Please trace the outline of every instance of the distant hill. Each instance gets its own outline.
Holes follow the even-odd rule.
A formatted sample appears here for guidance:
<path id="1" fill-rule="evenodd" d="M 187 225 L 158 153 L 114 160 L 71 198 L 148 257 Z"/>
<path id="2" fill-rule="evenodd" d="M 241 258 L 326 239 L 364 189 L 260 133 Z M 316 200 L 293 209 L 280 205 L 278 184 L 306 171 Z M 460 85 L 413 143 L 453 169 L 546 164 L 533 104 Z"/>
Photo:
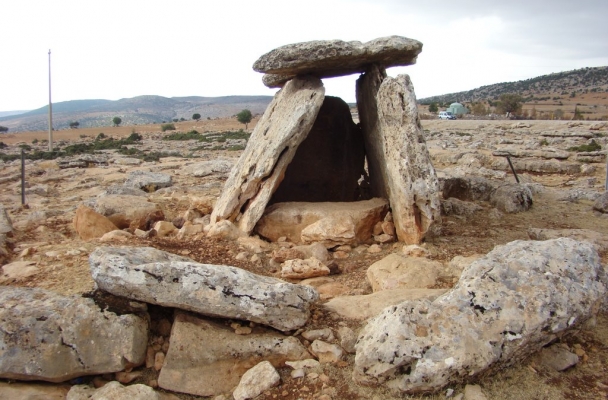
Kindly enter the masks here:
<path id="1" fill-rule="evenodd" d="M 53 129 L 63 129 L 69 127 L 70 122 L 77 121 L 81 127 L 100 127 L 112 125 L 112 119 L 117 116 L 121 118 L 124 125 L 133 125 L 168 122 L 174 119 L 191 119 L 194 113 L 200 114 L 202 119 L 230 117 L 245 109 L 249 109 L 254 115 L 263 113 L 273 96 L 242 96 L 200 97 L 196 96 L 167 98 L 161 96 L 145 95 L 132 98 L 127 98 L 114 101 L 101 99 L 93 100 L 77 100 L 53 103 Z M 8 127 L 10 132 L 35 131 L 48 129 L 48 105 L 37 109 L 20 114 L 0 117 L 0 125 Z"/>
<path id="2" fill-rule="evenodd" d="M 15 115 L 22 114 L 28 112 L 28 110 L 16 110 L 12 111 L 0 111 L 0 118 L 2 117 Z"/>
<path id="3" fill-rule="evenodd" d="M 480 87 L 472 90 L 423 98 L 417 101 L 421 104 L 440 103 L 490 101 L 498 100 L 501 94 L 514 93 L 521 95 L 528 101 L 548 100 L 547 97 L 570 96 L 574 97 L 588 92 L 608 92 L 608 67 L 602 67 L 586 68 L 540 76 L 535 78 L 513 82 L 504 82 Z"/>

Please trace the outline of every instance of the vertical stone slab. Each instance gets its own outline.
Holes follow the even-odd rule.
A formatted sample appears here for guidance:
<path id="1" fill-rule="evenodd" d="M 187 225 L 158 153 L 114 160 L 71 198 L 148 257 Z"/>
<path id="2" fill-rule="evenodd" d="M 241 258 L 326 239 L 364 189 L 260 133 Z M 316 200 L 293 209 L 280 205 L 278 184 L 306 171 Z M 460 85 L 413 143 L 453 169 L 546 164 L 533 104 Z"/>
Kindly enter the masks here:
<path id="1" fill-rule="evenodd" d="M 293 158 L 298 147 L 307 136 L 316 118 L 325 97 L 325 90 L 320 79 L 313 77 L 297 77 L 286 83 L 284 87 L 277 93 L 254 130 L 247 146 L 238 162 L 233 168 L 221 194 L 211 215 L 211 224 L 226 219 L 235 222 L 240 230 L 249 234 L 263 213 L 268 202 L 283 178 L 287 167 Z"/>
<path id="2" fill-rule="evenodd" d="M 410 244 L 420 243 L 432 225 L 440 219 L 439 183 L 427 149 L 418 115 L 414 90 L 409 76 L 400 74 L 397 78 L 383 77 L 386 73 L 378 66 L 372 66 L 368 72 L 357 81 L 357 99 L 365 140 L 372 192 L 376 196 L 386 193 L 392 210 L 397 235 L 400 241 Z"/>
<path id="3" fill-rule="evenodd" d="M 387 76 L 385 68 L 377 65 L 372 65 L 369 70 L 358 79 L 356 83 L 356 97 L 360 123 L 363 132 L 370 184 L 371 196 L 384 198 L 388 199 L 388 193 L 385 172 L 386 167 L 383 163 L 384 157 L 384 149 L 382 137 L 379 126 L 377 105 L 377 101 L 376 97 L 381 84 Z"/>

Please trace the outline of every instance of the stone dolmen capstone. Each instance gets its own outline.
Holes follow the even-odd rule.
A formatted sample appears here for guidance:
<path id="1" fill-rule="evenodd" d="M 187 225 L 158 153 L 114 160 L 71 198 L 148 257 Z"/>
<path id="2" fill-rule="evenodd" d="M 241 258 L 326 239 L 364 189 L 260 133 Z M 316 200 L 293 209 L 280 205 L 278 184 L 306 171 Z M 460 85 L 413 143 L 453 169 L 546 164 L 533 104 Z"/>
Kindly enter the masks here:
<path id="1" fill-rule="evenodd" d="M 309 317 L 311 304 L 318 299 L 319 295 L 312 287 L 291 284 L 275 278 L 257 275 L 235 267 L 197 263 L 190 259 L 147 247 L 100 247 L 90 254 L 89 261 L 93 279 L 100 289 L 116 295 L 149 303 L 191 311 L 205 315 L 217 317 L 242 319 L 270 326 L 283 331 L 296 329 L 304 325 Z"/>
<path id="2" fill-rule="evenodd" d="M 317 202 L 342 202 L 347 209 L 351 203 L 376 197 L 388 200 L 394 217 L 396 237 L 409 244 L 418 244 L 440 219 L 439 185 L 425 142 L 418 115 L 413 86 L 407 74 L 391 79 L 385 72 L 387 67 L 414 64 L 423 45 L 418 41 L 398 36 L 391 36 L 367 42 L 317 41 L 283 46 L 261 57 L 254 65 L 254 70 L 266 73 L 264 82 L 273 81 L 272 85 L 281 87 L 253 132 L 239 161 L 232 170 L 211 216 L 211 225 L 228 219 L 245 234 L 250 234 L 270 204 Z M 361 121 L 360 127 L 354 124 L 343 100 L 325 96 L 321 78 L 349 75 L 354 73 L 363 73 L 357 84 L 357 105 Z M 328 242 L 337 241 L 329 237 L 322 239 Z"/>
<path id="3" fill-rule="evenodd" d="M 79 376 L 118 372 L 130 367 L 141 365 L 145 359 L 148 336 L 148 324 L 146 316 L 131 314 L 118 315 L 108 310 L 102 310 L 92 299 L 75 296 L 63 296 L 41 289 L 0 286 L 0 378 L 26 380 L 40 380 L 52 382 L 62 382 Z"/>
<path id="4" fill-rule="evenodd" d="M 365 43 L 357 41 L 325 40 L 291 44 L 277 48 L 262 56 L 254 63 L 253 69 L 258 72 L 266 73 L 262 81 L 269 87 L 280 87 L 283 83 L 296 76 L 311 75 L 321 78 L 328 78 L 349 75 L 362 72 L 370 65 L 375 64 L 382 65 L 386 68 L 396 66 L 403 66 L 415 64 L 418 55 L 422 49 L 422 43 L 416 40 L 398 36 L 381 37 Z"/>
<path id="5" fill-rule="evenodd" d="M 517 241 L 497 247 L 485 256 L 466 267 L 457 285 L 450 291 L 434 300 L 407 301 L 388 308 L 371 320 L 361 332 L 356 347 L 355 366 L 353 376 L 357 382 L 370 385 L 385 384 L 391 388 L 408 394 L 439 391 L 444 386 L 470 380 L 517 363 L 573 329 L 579 327 L 597 312 L 606 294 L 606 275 L 597 252 L 591 244 L 563 238 L 541 242 Z"/>

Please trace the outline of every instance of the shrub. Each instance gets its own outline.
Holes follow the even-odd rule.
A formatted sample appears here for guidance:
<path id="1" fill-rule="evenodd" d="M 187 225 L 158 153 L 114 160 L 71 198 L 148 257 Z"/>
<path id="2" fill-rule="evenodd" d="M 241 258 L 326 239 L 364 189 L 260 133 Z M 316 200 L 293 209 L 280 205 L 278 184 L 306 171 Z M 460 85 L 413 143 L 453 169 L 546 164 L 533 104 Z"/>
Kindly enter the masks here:
<path id="1" fill-rule="evenodd" d="M 590 143 L 578 146 L 571 147 L 567 149 L 568 151 L 581 152 L 588 152 L 597 151 L 601 150 L 601 145 L 600 145 L 592 139 Z"/>
<path id="2" fill-rule="evenodd" d="M 9 146 L 4 143 L 4 142 L 0 142 L 0 149 L 6 148 Z"/>
<path id="3" fill-rule="evenodd" d="M 141 135 L 142 134 L 140 134 L 133 132 L 126 140 L 130 142 L 135 142 L 140 141 L 143 139 Z"/>
<path id="4" fill-rule="evenodd" d="M 176 130 L 175 125 L 172 123 L 165 123 L 161 125 L 161 131 L 164 132 L 170 130 Z"/>
<path id="5" fill-rule="evenodd" d="M 546 138 L 543 138 L 539 143 L 540 146 L 548 146 L 549 144 Z"/>
<path id="6" fill-rule="evenodd" d="M 193 130 L 186 133 L 179 132 L 173 133 L 164 137 L 163 136 L 163 140 L 201 140 L 201 135 L 195 130 Z"/>
<path id="7" fill-rule="evenodd" d="M 95 140 L 97 141 L 107 138 L 107 136 L 102 132 L 98 134 Z"/>
<path id="8" fill-rule="evenodd" d="M 32 140 L 32 144 L 37 144 L 39 142 L 38 139 L 34 138 L 36 139 Z"/>

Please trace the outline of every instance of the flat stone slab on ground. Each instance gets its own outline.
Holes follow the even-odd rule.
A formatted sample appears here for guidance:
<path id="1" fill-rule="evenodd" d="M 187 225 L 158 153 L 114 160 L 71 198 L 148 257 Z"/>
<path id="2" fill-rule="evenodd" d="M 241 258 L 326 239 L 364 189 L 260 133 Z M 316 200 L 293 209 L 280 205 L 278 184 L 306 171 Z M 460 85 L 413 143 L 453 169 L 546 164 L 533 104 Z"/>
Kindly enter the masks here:
<path id="1" fill-rule="evenodd" d="M 249 335 L 238 335 L 230 328 L 225 325 L 199 318 L 184 312 L 177 312 L 170 339 L 171 344 L 159 377 L 159 385 L 164 389 L 204 396 L 213 396 L 231 391 L 238 383 L 245 372 L 262 361 L 268 361 L 275 367 L 283 367 L 285 362 L 313 358 L 295 337 L 282 335 L 278 333 L 258 327 Z"/>
<path id="2" fill-rule="evenodd" d="M 90 255 L 89 260 L 93 279 L 99 288 L 115 295 L 164 306 L 177 308 L 215 317 L 242 319 L 271 326 L 282 331 L 296 329 L 305 324 L 309 317 L 311 304 L 318 299 L 318 293 L 311 287 L 291 284 L 275 278 L 258 275 L 232 266 L 204 264 L 198 263 L 190 259 L 147 247 L 99 247 Z"/>

